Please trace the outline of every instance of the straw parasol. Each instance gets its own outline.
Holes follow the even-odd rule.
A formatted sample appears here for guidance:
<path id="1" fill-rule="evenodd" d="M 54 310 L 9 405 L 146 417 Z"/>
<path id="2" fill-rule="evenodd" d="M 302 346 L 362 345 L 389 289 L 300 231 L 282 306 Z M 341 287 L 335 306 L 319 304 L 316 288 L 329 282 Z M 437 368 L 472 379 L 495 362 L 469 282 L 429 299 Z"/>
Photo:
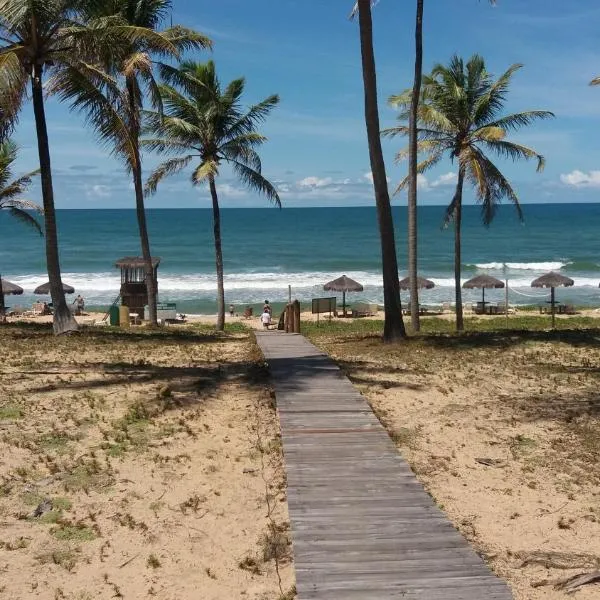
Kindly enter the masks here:
<path id="1" fill-rule="evenodd" d="M 364 290 L 363 285 L 353 280 L 345 275 L 340 277 L 325 284 L 322 288 L 326 291 L 334 291 L 343 293 L 343 314 L 346 314 L 345 296 L 347 292 L 359 292 Z"/>
<path id="2" fill-rule="evenodd" d="M 1 279 L 1 289 L 2 295 L 22 295 L 24 291 L 21 287 L 4 279 Z"/>
<path id="3" fill-rule="evenodd" d="M 417 279 L 417 287 L 420 289 L 431 289 L 435 287 L 434 282 L 425 278 L 418 276 Z M 410 279 L 411 278 L 407 277 L 399 281 L 399 285 L 401 290 L 410 290 Z"/>
<path id="4" fill-rule="evenodd" d="M 45 284 L 39 286 L 34 290 L 34 294 L 39 295 L 46 295 L 50 294 L 50 282 L 46 282 Z M 73 287 L 65 283 L 61 283 L 65 294 L 72 294 L 76 291 Z"/>
<path id="5" fill-rule="evenodd" d="M 559 273 L 554 272 L 550 272 L 534 280 L 531 284 L 532 287 L 543 288 L 551 288 L 551 299 L 552 327 L 555 328 L 555 287 L 569 287 L 574 285 L 574 280 Z"/>
<path id="6" fill-rule="evenodd" d="M 505 287 L 505 283 L 497 278 L 487 275 L 478 275 L 465 282 L 462 287 L 466 289 L 482 289 L 482 302 L 485 307 L 485 289 L 499 289 Z"/>

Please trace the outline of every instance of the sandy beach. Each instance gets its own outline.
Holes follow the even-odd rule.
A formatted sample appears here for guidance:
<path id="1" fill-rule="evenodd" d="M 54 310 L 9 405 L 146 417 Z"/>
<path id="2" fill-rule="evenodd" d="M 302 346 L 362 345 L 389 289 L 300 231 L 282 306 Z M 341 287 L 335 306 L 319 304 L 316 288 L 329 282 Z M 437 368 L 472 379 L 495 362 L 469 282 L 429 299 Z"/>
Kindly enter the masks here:
<path id="1" fill-rule="evenodd" d="M 600 453 L 598 398 L 600 351 L 596 330 L 545 332 L 472 333 L 461 336 L 434 335 L 383 348 L 379 339 L 372 334 L 319 330 L 313 327 L 309 333 L 315 343 L 333 356 L 366 397 L 419 478 L 443 510 L 484 557 L 494 571 L 509 582 L 517 600 L 561 600 L 572 597 L 554 587 L 555 583 L 577 574 L 593 571 L 600 566 L 600 483 L 597 466 Z M 575 597 L 588 600 L 598 598 L 598 584 L 582 587 Z"/>
<path id="2" fill-rule="evenodd" d="M 0 372 L 0 523 L 1 596 L 10 600 L 29 598 L 82 600 L 118 598 L 180 600 L 198 598 L 199 589 L 203 599 L 245 598 L 258 600 L 294 597 L 283 467 L 277 419 L 261 357 L 247 334 L 216 335 L 204 328 L 169 329 L 160 332 L 87 330 L 76 336 L 53 338 L 50 328 L 27 324 L 0 328 L 3 362 Z"/>

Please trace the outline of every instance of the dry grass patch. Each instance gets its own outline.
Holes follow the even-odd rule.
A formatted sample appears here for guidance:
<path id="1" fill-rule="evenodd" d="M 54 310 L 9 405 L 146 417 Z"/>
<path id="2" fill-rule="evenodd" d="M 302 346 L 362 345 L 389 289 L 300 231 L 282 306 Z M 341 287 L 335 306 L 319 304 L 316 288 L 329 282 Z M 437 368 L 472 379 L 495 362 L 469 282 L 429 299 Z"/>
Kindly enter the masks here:
<path id="1" fill-rule="evenodd" d="M 544 332 L 497 331 L 468 333 L 461 336 L 449 334 L 422 335 L 405 343 L 385 347 L 374 333 L 311 331 L 314 342 L 333 356 L 368 400 L 427 489 L 462 532 L 486 558 L 495 571 L 508 580 L 519 600 L 555 600 L 571 597 L 553 587 L 554 581 L 589 569 L 600 561 L 600 400 L 600 330 Z M 600 584 L 589 584 L 576 593 L 579 598 L 592 600 L 600 595 Z M 556 557 L 552 560 L 531 560 L 531 556 Z"/>
<path id="2" fill-rule="evenodd" d="M 279 561 L 263 560 L 262 536 L 269 527 L 288 522 L 278 425 L 261 357 L 249 333 L 215 334 L 205 327 L 171 328 L 156 332 L 144 331 L 84 330 L 81 334 L 54 339 L 48 326 L 12 325 L 0 327 L 3 361 L 0 371 L 0 567 L 3 572 L 2 597 L 11 600 L 30 597 L 104 600 L 111 598 L 196 598 L 199 588 L 205 600 L 277 598 L 292 586 L 293 576 L 289 558 Z M 243 556 L 258 556 L 261 568 L 254 572 L 239 567 Z"/>

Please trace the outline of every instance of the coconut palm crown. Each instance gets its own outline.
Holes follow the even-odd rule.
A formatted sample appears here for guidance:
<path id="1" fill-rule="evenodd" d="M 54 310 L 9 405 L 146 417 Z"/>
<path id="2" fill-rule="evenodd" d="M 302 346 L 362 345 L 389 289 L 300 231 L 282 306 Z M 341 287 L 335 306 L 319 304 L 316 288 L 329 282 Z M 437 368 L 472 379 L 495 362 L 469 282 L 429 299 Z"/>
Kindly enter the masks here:
<path id="1" fill-rule="evenodd" d="M 244 78 L 235 79 L 223 88 L 218 78 L 213 60 L 206 63 L 183 62 L 178 69 L 167 67 L 162 69 L 166 84 L 159 87 L 165 114 L 157 112 L 146 114 L 146 131 L 154 136 L 144 140 L 144 147 L 172 157 L 164 162 L 153 172 L 146 185 L 147 192 L 151 194 L 155 192 L 160 181 L 167 176 L 177 173 L 192 165 L 191 181 L 193 185 L 208 184 L 212 196 L 216 258 L 218 297 L 218 309 L 217 330 L 224 327 L 224 297 L 219 205 L 215 182 L 224 163 L 230 166 L 234 174 L 246 187 L 263 195 L 277 207 L 281 207 L 281 202 L 276 189 L 262 174 L 261 160 L 257 150 L 267 139 L 256 130 L 279 101 L 278 95 L 271 95 L 262 101 L 247 108 L 242 107 L 241 100 L 245 86 Z"/>
<path id="2" fill-rule="evenodd" d="M 122 160 L 133 179 L 141 250 L 145 263 L 149 310 L 151 325 L 157 325 L 155 290 L 149 238 L 146 221 L 140 146 L 141 116 L 145 99 L 161 113 L 162 107 L 158 84 L 155 78 L 156 67 L 162 65 L 160 61 L 179 60 L 184 51 L 211 48 L 212 41 L 197 31 L 177 25 L 161 28 L 172 8 L 172 0 L 97 0 L 89 7 L 88 14 L 91 21 L 110 22 L 114 25 L 110 31 L 112 42 L 99 57 L 100 69 L 89 69 L 83 74 L 72 69 L 53 81 L 52 90 L 75 107 L 83 111 L 103 142 Z"/>
<path id="3" fill-rule="evenodd" d="M 552 112 L 537 110 L 502 115 L 512 77 L 523 66 L 517 63 L 496 79 L 487 70 L 482 56 L 474 55 L 465 63 L 462 58 L 454 55 L 448 66 L 437 64 L 430 74 L 423 77 L 417 120 L 418 152 L 426 157 L 417 166 L 418 173 L 423 173 L 438 163 L 446 156 L 459 165 L 455 192 L 445 214 L 445 223 L 453 222 L 455 229 L 455 269 L 457 301 L 457 327 L 462 330 L 462 305 L 460 293 L 460 231 L 463 188 L 465 180 L 474 188 L 476 199 L 481 206 L 482 218 L 485 225 L 491 224 L 501 200 L 506 199 L 513 203 L 520 217 L 522 213 L 517 194 L 508 180 L 488 155 L 514 160 L 535 160 L 538 172 L 544 168 L 544 158 L 533 149 L 507 139 L 507 135 L 538 120 L 553 117 Z M 399 120 L 406 121 L 409 116 L 412 89 L 407 89 L 401 95 L 390 97 L 390 103 L 400 109 Z M 384 131 L 385 136 L 408 135 L 408 125 L 402 124 Z M 397 153 L 397 160 L 404 160 L 408 155 L 408 148 Z M 408 176 L 401 181 L 398 189 L 404 188 L 408 181 Z"/>

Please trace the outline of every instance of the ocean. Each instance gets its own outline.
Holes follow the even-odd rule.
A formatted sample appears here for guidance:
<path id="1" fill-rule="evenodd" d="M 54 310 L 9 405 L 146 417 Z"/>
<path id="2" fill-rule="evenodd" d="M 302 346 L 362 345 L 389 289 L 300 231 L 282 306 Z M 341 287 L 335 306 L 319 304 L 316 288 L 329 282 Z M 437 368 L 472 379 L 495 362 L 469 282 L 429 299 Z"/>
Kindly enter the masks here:
<path id="1" fill-rule="evenodd" d="M 265 298 L 275 303 L 287 301 L 289 284 L 293 297 L 303 301 L 332 294 L 323 292 L 323 283 L 344 274 L 364 284 L 364 293 L 348 294 L 348 301 L 382 302 L 379 245 L 375 209 L 371 207 L 344 208 L 222 209 L 222 223 L 226 300 L 240 310 L 247 304 L 260 304 Z M 525 221 L 521 224 L 511 206 L 502 206 L 491 228 L 482 226 L 478 206 L 465 206 L 463 232 L 463 280 L 483 272 L 509 281 L 509 301 L 514 304 L 537 304 L 548 299 L 548 291 L 529 287 L 532 279 L 552 269 L 574 278 L 575 287 L 556 291 L 559 301 L 600 307 L 600 204 L 538 204 L 524 206 Z M 135 210 L 59 210 L 57 215 L 63 279 L 85 297 L 87 307 L 107 307 L 119 293 L 120 276 L 113 263 L 122 256 L 140 254 Z M 147 211 L 153 255 L 161 257 L 159 272 L 159 300 L 177 303 L 179 313 L 213 314 L 215 310 L 215 276 L 211 210 L 207 209 L 156 209 Z M 46 281 L 43 239 L 0 210 L 0 274 L 26 289 L 20 299 L 9 297 L 6 304 L 26 306 L 34 301 L 33 288 Z M 419 208 L 419 273 L 435 282 L 435 289 L 423 291 L 420 299 L 425 305 L 453 301 L 453 230 L 441 228 L 444 210 L 440 205 Z M 406 276 L 406 207 L 394 207 L 400 277 Z M 503 300 L 504 290 L 486 291 L 486 299 Z M 464 301 L 480 299 L 481 292 L 464 290 Z"/>

